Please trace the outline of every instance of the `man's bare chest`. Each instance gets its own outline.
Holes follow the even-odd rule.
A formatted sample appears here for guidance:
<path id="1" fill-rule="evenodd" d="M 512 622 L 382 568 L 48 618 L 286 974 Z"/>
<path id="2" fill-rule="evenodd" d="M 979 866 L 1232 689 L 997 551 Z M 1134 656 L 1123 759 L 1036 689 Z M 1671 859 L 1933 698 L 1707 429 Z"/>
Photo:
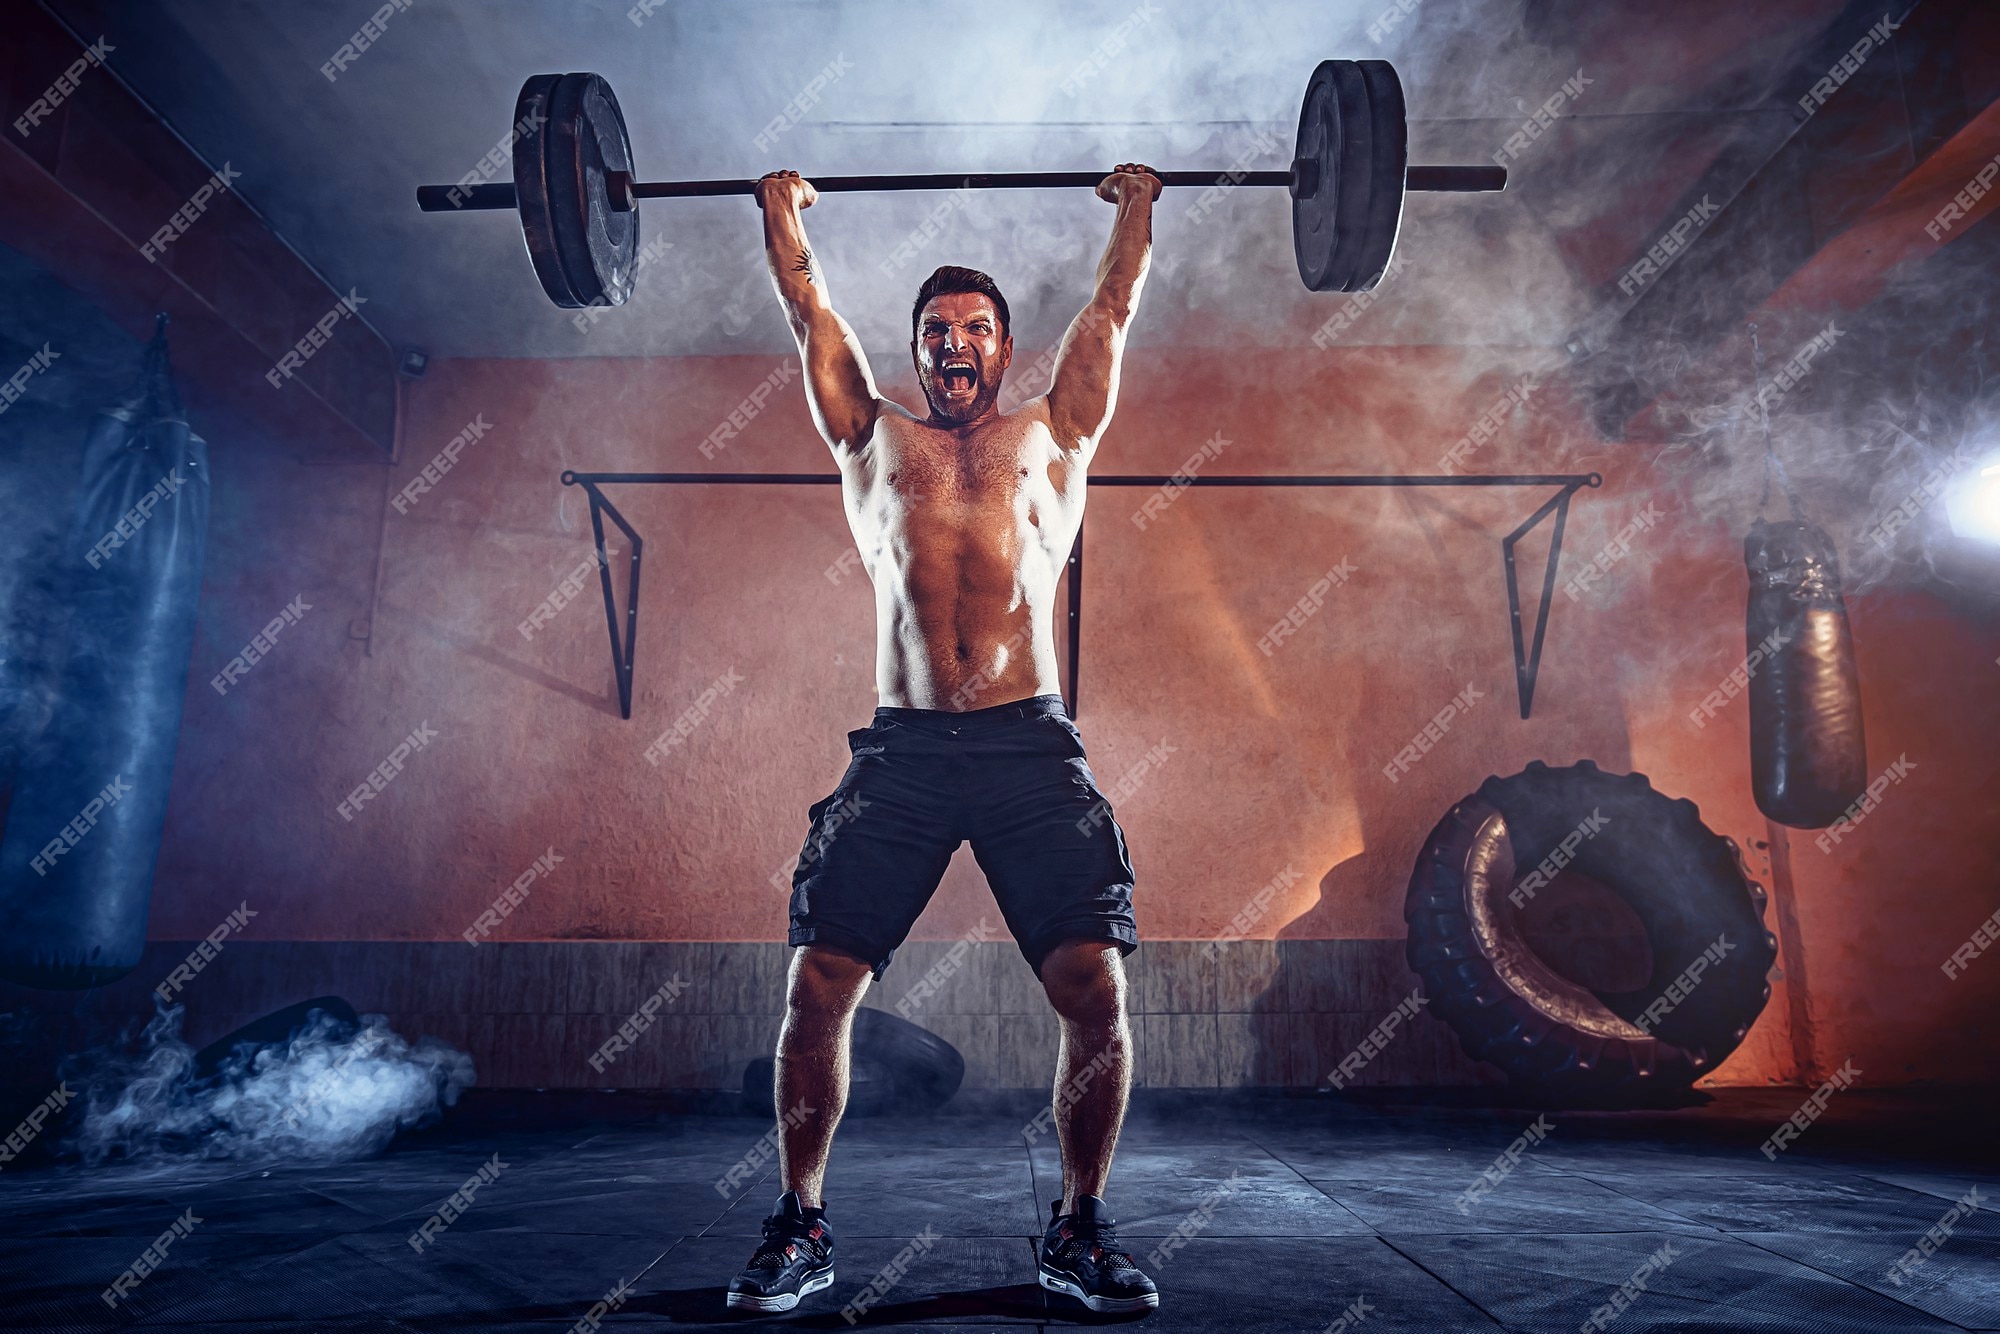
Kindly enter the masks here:
<path id="1" fill-rule="evenodd" d="M 861 516 L 888 519 L 924 515 L 982 521 L 1007 514 L 1039 526 L 1043 520 L 1081 502 L 1083 476 L 1064 459 L 1043 425 L 1033 419 L 1005 420 L 974 436 L 960 436 L 907 420 L 883 421 L 871 443 L 865 469 L 850 477 L 849 504 Z"/>

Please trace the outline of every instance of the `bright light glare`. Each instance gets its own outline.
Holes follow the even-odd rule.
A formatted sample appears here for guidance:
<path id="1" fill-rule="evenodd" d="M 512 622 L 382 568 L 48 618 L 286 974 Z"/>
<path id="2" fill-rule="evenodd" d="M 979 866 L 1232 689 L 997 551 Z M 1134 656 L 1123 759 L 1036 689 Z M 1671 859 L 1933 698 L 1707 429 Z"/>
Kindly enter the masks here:
<path id="1" fill-rule="evenodd" d="M 1953 487 L 1947 497 L 1947 513 L 1953 531 L 1963 537 L 2000 545 L 2000 463 L 1991 463 L 1971 473 Z"/>

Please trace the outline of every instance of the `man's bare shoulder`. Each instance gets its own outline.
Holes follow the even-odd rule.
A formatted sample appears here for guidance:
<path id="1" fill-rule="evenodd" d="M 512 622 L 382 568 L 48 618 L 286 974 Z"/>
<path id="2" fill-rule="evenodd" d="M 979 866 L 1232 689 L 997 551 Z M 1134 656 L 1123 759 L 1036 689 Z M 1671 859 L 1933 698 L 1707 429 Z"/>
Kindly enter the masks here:
<path id="1" fill-rule="evenodd" d="M 921 420 L 901 403 L 883 396 L 878 396 L 879 410 L 883 416 L 909 423 L 921 424 Z"/>
<path id="2" fill-rule="evenodd" d="M 1047 437 L 1051 443 L 1065 452 L 1073 451 L 1080 442 L 1061 438 L 1056 429 L 1050 406 L 1048 395 L 1045 393 L 1025 401 L 1004 415 L 1002 419 L 1017 423 L 1023 431 L 1032 431 Z"/>
<path id="3" fill-rule="evenodd" d="M 886 438 L 907 438 L 911 428 L 922 424 L 903 405 L 878 393 L 875 398 L 874 420 L 868 435 L 868 448 L 854 450 L 852 457 L 858 458 L 865 454 L 872 453 L 875 443 Z"/>
<path id="4" fill-rule="evenodd" d="M 1023 436 L 1031 434 L 1049 435 L 1051 422 L 1046 395 L 1025 400 L 1014 407 L 998 414 L 992 420 L 992 428 L 1011 436 Z"/>

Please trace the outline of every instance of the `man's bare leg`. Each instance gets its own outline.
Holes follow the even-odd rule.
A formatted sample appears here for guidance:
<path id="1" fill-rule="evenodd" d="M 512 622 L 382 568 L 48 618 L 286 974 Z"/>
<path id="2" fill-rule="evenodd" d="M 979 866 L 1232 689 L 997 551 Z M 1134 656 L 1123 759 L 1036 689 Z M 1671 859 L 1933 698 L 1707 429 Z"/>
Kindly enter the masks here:
<path id="1" fill-rule="evenodd" d="M 1103 1196 L 1116 1143 L 1126 1109 L 1131 1075 L 1131 1045 L 1127 1014 L 1127 985 L 1118 946 L 1108 941 L 1077 941 L 1057 945 L 1045 958 L 1042 969 L 1043 986 L 1062 1023 L 1053 1108 L 1063 1171 L 1063 1213 L 1075 1211 L 1079 1195 Z"/>
<path id="2" fill-rule="evenodd" d="M 775 1099 L 780 1128 L 780 1173 L 784 1191 L 796 1190 L 802 1207 L 822 1207 L 821 1191 L 831 1144 L 848 1095 L 851 1021 L 873 974 L 870 966 L 854 956 L 823 947 L 809 945 L 796 949 L 789 972 L 786 1016 L 780 1033 L 776 1056 Z"/>

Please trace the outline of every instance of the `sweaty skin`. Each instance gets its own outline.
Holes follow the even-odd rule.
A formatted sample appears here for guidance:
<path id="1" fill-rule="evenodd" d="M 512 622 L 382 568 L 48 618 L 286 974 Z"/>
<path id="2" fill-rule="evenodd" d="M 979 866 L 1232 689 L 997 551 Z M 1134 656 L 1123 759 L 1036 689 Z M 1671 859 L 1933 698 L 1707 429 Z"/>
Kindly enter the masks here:
<path id="1" fill-rule="evenodd" d="M 1122 347 L 1149 267 L 1151 209 L 1161 185 L 1144 165 L 1123 163 L 1096 188 L 1118 211 L 1091 298 L 1062 339 L 1047 393 L 1002 413 L 996 402 L 1014 347 L 988 297 L 947 293 L 927 303 L 910 349 L 929 410 L 922 417 L 880 395 L 852 328 L 831 308 L 823 272 L 809 250 L 800 213 L 817 195 L 795 172 L 771 173 L 758 186 L 770 272 L 800 348 L 811 409 L 840 469 L 846 515 L 877 600 L 877 691 L 882 706 L 965 711 L 1060 691 L 1052 625 L 1055 588 L 1083 517 L 1087 466 L 1114 410 Z M 953 386 L 945 369 L 958 362 L 971 367 L 971 383 Z"/>

